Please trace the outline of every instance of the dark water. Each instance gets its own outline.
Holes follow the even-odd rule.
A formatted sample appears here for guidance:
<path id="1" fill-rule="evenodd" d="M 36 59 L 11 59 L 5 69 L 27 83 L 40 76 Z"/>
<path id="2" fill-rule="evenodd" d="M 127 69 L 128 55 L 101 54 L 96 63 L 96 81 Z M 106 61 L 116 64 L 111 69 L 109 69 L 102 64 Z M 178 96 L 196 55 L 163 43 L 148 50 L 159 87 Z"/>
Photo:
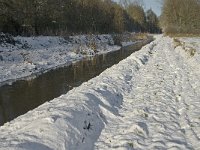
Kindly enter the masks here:
<path id="1" fill-rule="evenodd" d="M 0 125 L 1 125 L 33 109 L 47 101 L 51 100 L 54 98 L 58 97 L 63 94 L 65 94 L 74 87 L 78 86 L 92 78 L 98 75 L 106 69 L 117 63 L 123 59 L 127 57 L 135 51 L 139 50 L 144 45 L 153 40 L 150 39 L 145 41 L 144 41 L 131 46 L 125 47 L 118 51 L 113 52 L 106 54 L 96 56 L 92 58 L 88 58 L 64 68 L 57 69 L 43 74 L 36 78 L 28 81 L 17 81 L 11 85 L 7 85 L 0 87 Z"/>

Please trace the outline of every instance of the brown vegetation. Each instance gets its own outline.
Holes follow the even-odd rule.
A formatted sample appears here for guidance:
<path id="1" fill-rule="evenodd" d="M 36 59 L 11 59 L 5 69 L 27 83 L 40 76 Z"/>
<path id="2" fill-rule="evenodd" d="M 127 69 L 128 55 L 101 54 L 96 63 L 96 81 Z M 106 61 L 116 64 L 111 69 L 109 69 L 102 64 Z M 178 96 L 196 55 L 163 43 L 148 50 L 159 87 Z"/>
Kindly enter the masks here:
<path id="1" fill-rule="evenodd" d="M 164 3 L 161 18 L 161 23 L 163 30 L 166 34 L 177 34 L 175 35 L 187 34 L 191 35 L 192 34 L 200 34 L 200 12 L 199 14 L 200 8 L 200 1 L 198 0 L 164 0 Z"/>
<path id="2" fill-rule="evenodd" d="M 23 35 L 27 36 L 36 35 L 64 35 L 76 33 L 111 33 L 116 32 L 118 33 L 126 31 L 137 32 L 142 32 L 147 31 L 146 23 L 147 23 L 144 11 L 142 7 L 136 4 L 129 4 L 127 8 L 123 7 L 120 5 L 110 0 L 27 0 L 0 0 L 0 32 L 10 33 L 16 35 Z M 151 31 L 157 32 L 157 30 L 153 30 Z"/>

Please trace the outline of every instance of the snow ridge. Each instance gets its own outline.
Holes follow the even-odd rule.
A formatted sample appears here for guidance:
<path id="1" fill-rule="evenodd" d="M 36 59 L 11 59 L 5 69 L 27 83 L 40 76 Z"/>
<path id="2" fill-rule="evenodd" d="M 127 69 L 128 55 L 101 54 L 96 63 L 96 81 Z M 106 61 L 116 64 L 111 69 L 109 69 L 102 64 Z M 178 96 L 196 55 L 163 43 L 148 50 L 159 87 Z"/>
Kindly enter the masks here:
<path id="1" fill-rule="evenodd" d="M 200 149 L 200 115 L 199 106 L 200 90 L 196 88 L 200 81 L 199 74 L 193 74 L 194 71 L 187 64 L 188 61 L 187 57 L 180 57 L 179 53 L 175 52 L 172 44 L 172 40 L 168 38 L 163 38 L 158 45 L 156 45 L 154 53 L 152 54 L 152 58 L 145 67 L 141 68 L 135 77 L 130 81 L 133 87 L 130 93 L 125 96 L 123 100 L 123 107 L 120 111 L 121 116 L 114 119 L 103 131 L 95 146 L 98 149 L 164 149 Z"/>

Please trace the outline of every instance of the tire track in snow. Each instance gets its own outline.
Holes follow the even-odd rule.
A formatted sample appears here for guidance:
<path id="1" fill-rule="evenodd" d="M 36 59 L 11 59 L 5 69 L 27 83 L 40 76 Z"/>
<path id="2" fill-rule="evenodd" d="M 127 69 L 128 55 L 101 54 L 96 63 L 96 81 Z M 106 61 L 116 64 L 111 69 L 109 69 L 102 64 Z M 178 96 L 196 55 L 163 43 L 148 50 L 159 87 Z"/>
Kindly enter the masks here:
<path id="1" fill-rule="evenodd" d="M 199 95 L 197 90 L 196 93 L 191 85 L 191 79 L 199 79 L 192 75 L 187 73 L 193 70 L 186 64 L 186 60 L 182 58 L 173 50 L 172 39 L 166 38 L 162 38 L 155 47 L 155 50 L 148 63 L 139 70 L 138 74 L 133 78 L 131 83 L 133 86 L 129 93 L 124 97 L 123 102 L 122 109 L 119 111 L 122 117 L 117 117 L 109 123 L 103 131 L 96 145 L 96 149 L 182 149 L 196 149 L 200 148 L 199 140 L 200 130 L 199 128 L 200 124 L 200 120 L 198 120 L 199 110 Z"/>

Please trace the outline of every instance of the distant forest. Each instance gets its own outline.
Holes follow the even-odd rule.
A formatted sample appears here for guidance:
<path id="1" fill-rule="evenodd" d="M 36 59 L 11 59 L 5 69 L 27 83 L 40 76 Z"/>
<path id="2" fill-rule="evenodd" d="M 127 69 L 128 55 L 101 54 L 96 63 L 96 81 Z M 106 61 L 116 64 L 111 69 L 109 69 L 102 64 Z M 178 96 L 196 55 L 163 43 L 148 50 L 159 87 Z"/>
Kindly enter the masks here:
<path id="1" fill-rule="evenodd" d="M 70 34 L 93 33 L 121 33 L 126 31 L 133 32 L 142 32 L 159 33 L 160 31 L 158 18 L 154 12 L 150 9 L 146 13 L 143 8 L 140 4 L 136 3 L 130 3 L 126 6 L 120 5 L 110 0 L 0 0 L 0 32 L 9 33 L 15 35 L 31 36 L 32 35 L 63 35 Z"/>

